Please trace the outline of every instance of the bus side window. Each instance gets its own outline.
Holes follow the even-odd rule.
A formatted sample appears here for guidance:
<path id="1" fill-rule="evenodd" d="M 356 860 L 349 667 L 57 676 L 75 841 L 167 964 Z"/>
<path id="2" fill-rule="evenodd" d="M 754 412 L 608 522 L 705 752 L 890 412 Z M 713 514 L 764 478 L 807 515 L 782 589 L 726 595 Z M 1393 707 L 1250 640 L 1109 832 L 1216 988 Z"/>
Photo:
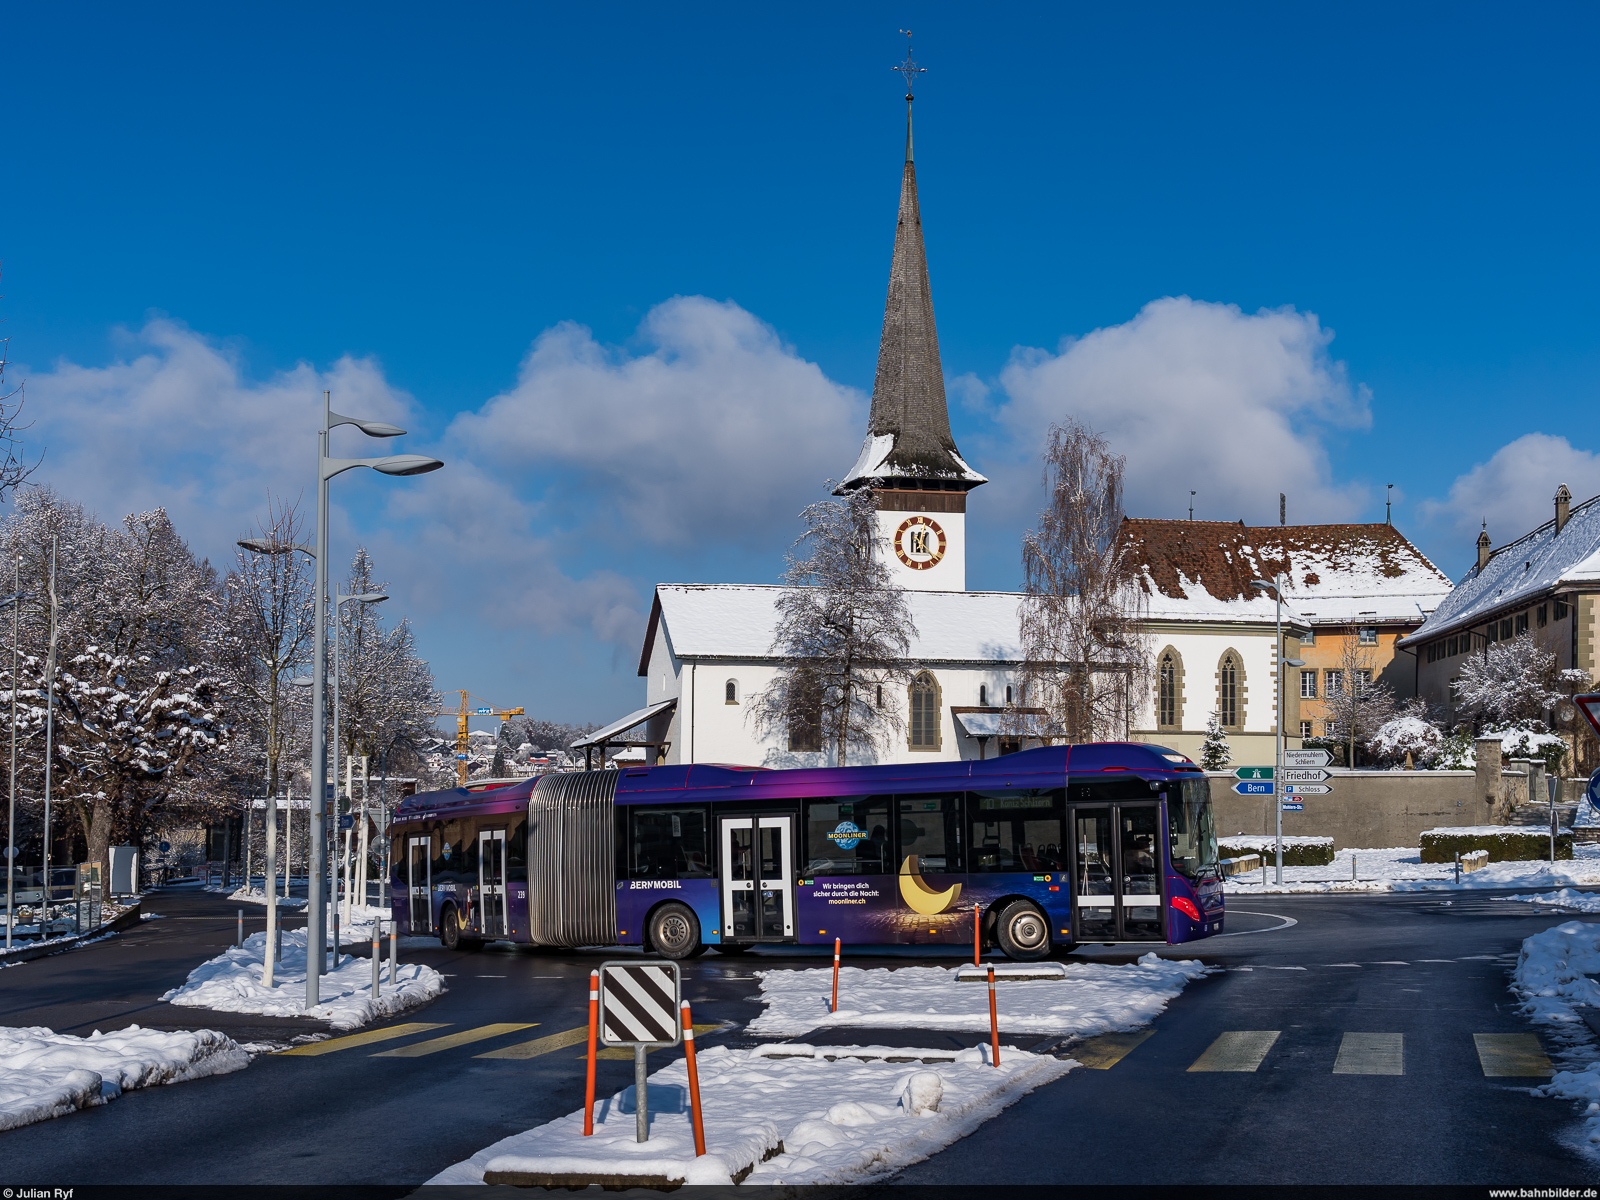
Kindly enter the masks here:
<path id="1" fill-rule="evenodd" d="M 1065 868 L 1062 810 L 1063 792 L 1059 789 L 1018 789 L 967 793 L 967 801 L 971 835 L 967 850 L 969 872 L 1061 871 Z"/>
<path id="2" fill-rule="evenodd" d="M 960 871 L 960 793 L 938 795 L 903 795 L 896 798 L 899 827 L 899 859 L 902 870 L 910 856 L 917 856 L 920 871 L 936 873 Z"/>
<path id="3" fill-rule="evenodd" d="M 527 837 L 527 820 L 525 814 L 515 818 L 508 832 L 506 846 L 506 869 L 508 881 L 525 881 L 527 877 L 527 861 L 526 857 Z"/>
<path id="4" fill-rule="evenodd" d="M 633 810 L 631 816 L 630 877 L 634 879 L 667 879 L 706 878 L 711 876 L 706 813 L 703 808 L 675 808 L 651 810 Z"/>
<path id="5" fill-rule="evenodd" d="M 812 801 L 806 802 L 806 856 L 805 875 L 868 875 L 889 873 L 892 869 L 890 844 L 891 798 L 887 796 L 868 796 Z"/>

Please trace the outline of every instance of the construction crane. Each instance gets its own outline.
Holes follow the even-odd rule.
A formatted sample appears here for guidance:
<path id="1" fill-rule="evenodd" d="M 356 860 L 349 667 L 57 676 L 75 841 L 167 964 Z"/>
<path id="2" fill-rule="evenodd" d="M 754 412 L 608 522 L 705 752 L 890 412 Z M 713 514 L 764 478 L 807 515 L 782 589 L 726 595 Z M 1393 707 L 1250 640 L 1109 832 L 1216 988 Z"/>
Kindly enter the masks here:
<path id="1" fill-rule="evenodd" d="M 456 761 L 459 786 L 465 787 L 467 781 L 469 748 L 469 719 L 474 716 L 485 716 L 497 718 L 503 721 L 511 716 L 525 715 L 524 707 L 508 708 L 498 708 L 485 704 L 473 706 L 470 701 L 483 699 L 465 690 L 459 690 L 460 704 L 459 709 L 437 710 L 436 716 L 456 716 L 458 724 L 458 731 L 456 749 Z"/>

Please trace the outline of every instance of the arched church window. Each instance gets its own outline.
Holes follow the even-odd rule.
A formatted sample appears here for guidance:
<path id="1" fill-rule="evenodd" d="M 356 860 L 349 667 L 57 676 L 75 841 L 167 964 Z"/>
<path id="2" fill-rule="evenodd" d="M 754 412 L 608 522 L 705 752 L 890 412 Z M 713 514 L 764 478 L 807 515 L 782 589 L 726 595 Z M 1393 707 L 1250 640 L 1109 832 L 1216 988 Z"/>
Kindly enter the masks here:
<path id="1" fill-rule="evenodd" d="M 1217 674 L 1219 723 L 1225 728 L 1236 732 L 1242 730 L 1244 707 L 1244 675 L 1240 656 L 1231 649 L 1224 653 L 1220 661 Z"/>
<path id="2" fill-rule="evenodd" d="M 908 746 L 911 751 L 937 751 L 941 749 L 940 710 L 940 687 L 934 675 L 927 671 L 920 671 L 913 678 L 909 687 L 910 717 Z"/>
<path id="3" fill-rule="evenodd" d="M 725 682 L 725 703 L 731 705 L 739 704 L 738 687 L 737 681 L 730 679 Z"/>
<path id="4" fill-rule="evenodd" d="M 1167 646 L 1159 655 L 1157 663 L 1157 726 L 1161 729 L 1179 729 L 1182 725 L 1182 696 L 1183 666 L 1181 656 L 1173 647 Z"/>
<path id="5" fill-rule="evenodd" d="M 792 752 L 813 752 L 822 750 L 821 705 L 822 696 L 820 688 L 805 678 L 795 678 L 788 684 L 794 693 L 794 702 L 789 706 L 788 735 L 788 749 Z"/>
<path id="6" fill-rule="evenodd" d="M 978 704 L 981 707 L 988 707 L 989 702 L 988 699 L 987 684 L 980 683 L 979 687 Z"/>

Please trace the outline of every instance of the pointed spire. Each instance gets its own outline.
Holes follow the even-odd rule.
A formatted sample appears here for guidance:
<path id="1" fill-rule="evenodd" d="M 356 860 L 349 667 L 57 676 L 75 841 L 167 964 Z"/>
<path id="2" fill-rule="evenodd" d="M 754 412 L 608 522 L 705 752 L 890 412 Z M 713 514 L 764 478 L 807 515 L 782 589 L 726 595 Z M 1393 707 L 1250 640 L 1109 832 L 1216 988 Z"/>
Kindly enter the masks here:
<path id="1" fill-rule="evenodd" d="M 969 489 L 987 481 L 961 459 L 950 429 L 921 222 L 912 149 L 911 73 L 920 70 L 909 59 L 898 69 L 906 74 L 908 83 L 906 149 L 895 241 L 866 441 L 857 462 L 840 487 L 841 492 L 868 482 Z"/>

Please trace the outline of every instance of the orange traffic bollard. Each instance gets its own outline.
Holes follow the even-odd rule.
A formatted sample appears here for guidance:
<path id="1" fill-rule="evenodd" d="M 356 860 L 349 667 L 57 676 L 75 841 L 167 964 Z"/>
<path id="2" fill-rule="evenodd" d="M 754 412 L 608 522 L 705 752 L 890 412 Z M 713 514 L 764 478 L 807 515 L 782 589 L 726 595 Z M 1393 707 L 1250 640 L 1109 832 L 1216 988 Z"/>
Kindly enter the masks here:
<path id="1" fill-rule="evenodd" d="M 979 966 L 981 958 L 980 917 L 979 907 L 975 904 L 973 912 L 974 916 L 974 966 Z"/>
<path id="2" fill-rule="evenodd" d="M 994 966 L 990 964 L 988 971 L 989 1002 L 991 1022 L 991 1035 L 992 1065 L 998 1069 L 999 1063 L 999 1044 Z"/>
<path id="3" fill-rule="evenodd" d="M 586 1100 L 584 1122 L 584 1136 L 591 1136 L 593 1132 L 593 1116 L 595 1091 L 598 1024 L 598 994 L 599 970 L 592 970 L 590 975 L 588 1040 L 586 1084 Z"/>
<path id="4" fill-rule="evenodd" d="M 689 1001 L 681 1001 L 681 1015 L 692 1115 L 693 1130 L 696 1156 L 703 1156 L 706 1152 L 697 1068 L 695 1053 L 693 1026 Z"/>
<path id="5" fill-rule="evenodd" d="M 840 952 L 841 940 L 836 936 L 833 960 L 833 984 L 831 1012 L 836 1013 L 838 1008 L 838 989 L 840 962 Z"/>

